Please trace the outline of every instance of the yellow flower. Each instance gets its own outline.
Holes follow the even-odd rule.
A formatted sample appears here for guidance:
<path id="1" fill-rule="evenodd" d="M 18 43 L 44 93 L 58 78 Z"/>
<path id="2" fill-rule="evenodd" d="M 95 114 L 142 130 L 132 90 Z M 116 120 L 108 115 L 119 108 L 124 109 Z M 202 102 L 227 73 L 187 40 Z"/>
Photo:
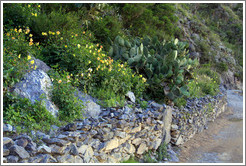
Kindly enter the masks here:
<path id="1" fill-rule="evenodd" d="M 76 38 L 78 35 L 79 34 L 75 34 Z"/>
<path id="2" fill-rule="evenodd" d="M 47 33 L 46 32 L 42 32 L 43 37 L 44 36 L 47 36 Z"/>
<path id="3" fill-rule="evenodd" d="M 33 42 L 33 40 L 34 39 L 30 38 L 30 42 Z"/>
<path id="4" fill-rule="evenodd" d="M 59 80 L 58 83 L 61 83 L 62 81 L 63 80 Z"/>
<path id="5" fill-rule="evenodd" d="M 88 45 L 86 43 L 86 48 L 88 48 Z"/>
<path id="6" fill-rule="evenodd" d="M 69 74 L 72 76 L 73 76 L 73 74 Z"/>
<path id="7" fill-rule="evenodd" d="M 67 45 L 65 45 L 65 48 L 67 48 Z"/>
<path id="8" fill-rule="evenodd" d="M 146 82 L 146 78 L 142 77 L 144 78 L 142 78 L 143 82 Z"/>
<path id="9" fill-rule="evenodd" d="M 30 34 L 29 37 L 32 37 L 33 35 L 34 34 Z"/>
<path id="10" fill-rule="evenodd" d="M 85 76 L 83 75 L 85 74 L 81 73 L 81 77 Z"/>
<path id="11" fill-rule="evenodd" d="M 37 47 L 39 44 L 39 42 L 37 42 L 36 45 Z"/>
<path id="12" fill-rule="evenodd" d="M 21 58 L 21 54 L 20 55 L 19 53 L 18 58 Z"/>
<path id="13" fill-rule="evenodd" d="M 101 44 L 100 48 L 102 49 L 103 47 Z"/>
<path id="14" fill-rule="evenodd" d="M 123 68 L 123 64 L 121 64 L 122 69 Z"/>
<path id="15" fill-rule="evenodd" d="M 77 55 L 73 54 L 74 57 Z"/>
<path id="16" fill-rule="evenodd" d="M 18 29 L 20 30 L 17 32 L 21 33 L 22 31 L 22 29 Z"/>
<path id="17" fill-rule="evenodd" d="M 63 40 L 63 37 L 59 38 L 62 40 Z"/>
<path id="18" fill-rule="evenodd" d="M 52 35 L 55 35 L 55 32 L 52 32 Z"/>
<path id="19" fill-rule="evenodd" d="M 35 71 L 37 67 L 36 64 L 34 69 Z"/>
<path id="20" fill-rule="evenodd" d="M 37 13 L 33 14 L 36 16 L 34 17 L 37 17 Z"/>
<path id="21" fill-rule="evenodd" d="M 32 6 L 28 5 L 28 9 L 29 8 Z"/>
<path id="22" fill-rule="evenodd" d="M 25 34 L 28 34 L 30 31 L 31 30 L 27 28 Z"/>
<path id="23" fill-rule="evenodd" d="M 33 42 L 31 40 L 29 43 L 29 46 L 32 46 L 33 44 Z"/>
<path id="24" fill-rule="evenodd" d="M 113 70 L 111 69 L 113 68 L 109 68 L 109 71 Z"/>
<path id="25" fill-rule="evenodd" d="M 32 16 L 34 16 L 34 13 L 31 13 Z"/>
<path id="26" fill-rule="evenodd" d="M 81 46 L 80 44 L 77 45 L 79 49 Z"/>
<path id="27" fill-rule="evenodd" d="M 90 50 L 89 52 L 91 53 L 93 51 Z"/>
<path id="28" fill-rule="evenodd" d="M 27 60 L 30 60 L 31 58 L 30 54 L 29 56 L 28 54 Z"/>
<path id="29" fill-rule="evenodd" d="M 83 34 L 85 34 L 85 31 L 83 31 Z"/>
<path id="30" fill-rule="evenodd" d="M 60 32 L 58 31 L 55 33 L 58 35 L 60 35 Z"/>
<path id="31" fill-rule="evenodd" d="M 142 75 L 140 75 L 140 78 L 142 78 Z"/>
<path id="32" fill-rule="evenodd" d="M 10 36 L 10 34 L 8 33 L 5 35 Z"/>
<path id="33" fill-rule="evenodd" d="M 52 34 L 52 31 L 47 32 L 50 34 Z"/>
<path id="34" fill-rule="evenodd" d="M 29 62 L 32 64 L 34 64 L 35 61 L 33 60 Z"/>
<path id="35" fill-rule="evenodd" d="M 68 74 L 67 79 L 70 79 L 70 76 Z"/>
<path id="36" fill-rule="evenodd" d="M 88 74 L 89 78 L 91 75 L 89 72 Z"/>
<path id="37" fill-rule="evenodd" d="M 98 50 L 98 54 L 100 51 L 101 50 Z"/>
<path id="38" fill-rule="evenodd" d="M 15 27 L 14 31 L 17 32 L 17 29 Z"/>
<path id="39" fill-rule="evenodd" d="M 134 75 L 131 76 L 134 77 Z"/>
<path id="40" fill-rule="evenodd" d="M 38 9 L 39 8 L 42 6 L 38 5 Z"/>
<path id="41" fill-rule="evenodd" d="M 97 60 L 100 60 L 100 57 L 97 57 Z"/>

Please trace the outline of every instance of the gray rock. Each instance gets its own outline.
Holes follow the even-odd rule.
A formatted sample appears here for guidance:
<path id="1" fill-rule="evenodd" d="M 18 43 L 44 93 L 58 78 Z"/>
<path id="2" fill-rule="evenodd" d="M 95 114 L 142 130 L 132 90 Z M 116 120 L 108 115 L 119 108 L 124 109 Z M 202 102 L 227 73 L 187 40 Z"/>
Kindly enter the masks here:
<path id="1" fill-rule="evenodd" d="M 168 106 L 167 107 L 165 110 L 163 118 L 164 125 L 163 129 L 163 133 L 164 134 L 163 136 L 163 140 L 166 142 L 164 143 L 169 143 L 171 139 L 170 131 L 172 122 L 172 108 Z"/>
<path id="2" fill-rule="evenodd" d="M 44 154 L 41 160 L 40 159 L 40 163 L 56 163 L 57 161 L 54 157 L 48 154 Z"/>
<path id="3" fill-rule="evenodd" d="M 65 146 L 61 147 L 54 144 L 50 145 L 52 146 L 48 146 L 51 148 L 51 152 L 52 154 L 56 154 L 63 155 L 65 153 L 65 149 L 66 147 Z"/>
<path id="4" fill-rule="evenodd" d="M 156 139 L 153 143 L 153 149 L 157 150 L 157 149 L 160 145 L 162 141 L 162 139 Z"/>
<path id="5" fill-rule="evenodd" d="M 58 108 L 53 104 L 50 98 L 51 94 L 50 95 L 50 90 L 52 86 L 52 83 L 48 75 L 42 70 L 35 70 L 28 73 L 27 72 L 24 76 L 23 80 L 15 85 L 14 87 L 14 91 L 22 97 L 27 98 L 32 102 L 30 103 L 35 103 L 35 100 L 39 100 L 38 101 L 42 100 L 42 103 L 45 104 L 46 109 L 54 116 L 57 116 L 58 112 Z M 45 96 L 44 97 L 44 99 L 41 98 L 41 95 Z"/>
<path id="6" fill-rule="evenodd" d="M 29 153 L 22 147 L 17 145 L 14 145 L 9 148 L 11 149 L 9 149 L 11 154 L 18 155 L 21 159 L 25 159 L 30 157 Z"/>
<path id="7" fill-rule="evenodd" d="M 140 155 L 144 153 L 147 149 L 147 145 L 145 143 L 141 143 L 137 150 L 137 154 L 141 154 Z"/>
<path id="8" fill-rule="evenodd" d="M 3 132 L 12 132 L 13 131 L 13 127 L 9 124 L 3 124 Z"/>
<path id="9" fill-rule="evenodd" d="M 9 149 L 7 149 L 3 148 L 3 156 L 8 156 L 10 152 Z"/>
<path id="10" fill-rule="evenodd" d="M 8 143 L 13 144 L 14 144 L 13 140 L 11 138 L 7 137 L 3 137 L 3 145 L 10 144 Z"/>
<path id="11" fill-rule="evenodd" d="M 38 153 L 51 153 L 51 148 L 45 145 L 41 145 L 43 146 L 39 146 L 37 149 Z"/>
<path id="12" fill-rule="evenodd" d="M 18 156 L 10 155 L 8 156 L 7 157 L 7 162 L 10 163 L 17 163 L 19 159 L 19 157 Z"/>
<path id="13" fill-rule="evenodd" d="M 134 103 L 135 103 L 135 96 L 133 92 L 128 91 L 126 95 L 130 100 L 131 101 Z"/>
<path id="14" fill-rule="evenodd" d="M 22 147 L 25 148 L 27 146 L 28 142 L 28 140 L 26 139 L 18 139 L 16 142 L 17 145 Z"/>
<path id="15" fill-rule="evenodd" d="M 71 144 L 70 151 L 71 154 L 74 155 L 79 155 L 79 152 L 77 146 L 75 144 Z"/>
<path id="16" fill-rule="evenodd" d="M 168 161 L 173 162 L 179 162 L 179 158 L 178 158 L 176 153 L 171 149 L 167 151 L 170 158 L 169 157 Z"/>
<path id="17" fill-rule="evenodd" d="M 75 93 L 75 96 L 79 98 L 78 99 L 82 100 L 86 108 L 84 109 L 83 114 L 84 117 L 88 117 L 88 118 L 92 117 L 97 119 L 100 113 L 101 113 L 100 104 L 99 106 L 96 102 L 97 100 L 88 95 L 83 93 L 77 89 Z"/>
<path id="18" fill-rule="evenodd" d="M 46 143 L 51 144 L 55 144 L 59 146 L 65 146 L 70 144 L 70 142 L 60 139 L 56 138 L 51 138 L 53 139 L 49 139 L 45 140 Z"/>
<path id="19" fill-rule="evenodd" d="M 67 124 L 64 128 L 65 131 L 76 131 L 77 130 L 77 126 L 76 123 L 71 123 Z"/>
<path id="20" fill-rule="evenodd" d="M 41 140 L 45 139 L 43 140 L 50 139 L 50 136 L 45 134 L 46 133 L 43 133 L 39 131 L 38 132 L 37 130 L 36 135 L 38 138 L 39 139 L 43 139 Z"/>
<path id="21" fill-rule="evenodd" d="M 38 70 L 42 70 L 47 73 L 51 68 L 42 61 L 39 59 L 37 59 L 32 56 L 31 60 L 34 60 L 34 62 L 33 66 L 37 66 L 36 69 L 36 70 L 40 69 Z"/>
<path id="22" fill-rule="evenodd" d="M 113 149 L 118 147 L 119 146 L 119 142 L 118 138 L 114 137 L 114 138 L 108 141 L 107 142 L 105 145 L 105 150 L 107 151 L 111 151 Z"/>
<path id="23" fill-rule="evenodd" d="M 155 108 L 153 109 L 159 109 L 157 110 L 162 111 L 163 107 L 164 109 L 163 105 L 159 104 L 155 102 L 153 102 L 152 101 L 151 106 Z"/>
<path id="24" fill-rule="evenodd" d="M 94 152 L 91 146 L 88 146 L 88 147 L 85 152 L 84 157 L 84 161 L 85 163 L 89 163 L 90 159 L 93 157 L 94 153 Z"/>

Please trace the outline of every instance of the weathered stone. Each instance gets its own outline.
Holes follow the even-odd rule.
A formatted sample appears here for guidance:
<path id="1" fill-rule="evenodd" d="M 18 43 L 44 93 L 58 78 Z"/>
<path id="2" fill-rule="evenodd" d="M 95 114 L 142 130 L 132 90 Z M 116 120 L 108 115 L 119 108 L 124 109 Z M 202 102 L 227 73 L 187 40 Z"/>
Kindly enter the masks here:
<path id="1" fill-rule="evenodd" d="M 9 124 L 3 124 L 3 132 L 12 132 L 13 131 L 13 127 Z"/>
<path id="2" fill-rule="evenodd" d="M 112 150 L 113 149 L 118 147 L 119 146 L 119 142 L 118 138 L 114 137 L 114 138 L 107 142 L 105 146 L 105 150 L 108 151 Z"/>
<path id="3" fill-rule="evenodd" d="M 36 57 L 31 56 L 32 58 L 30 59 L 35 61 L 34 62 L 33 66 L 36 66 L 36 70 L 39 70 L 37 69 L 42 70 L 46 73 L 51 69 L 51 68 L 42 61 L 39 59 L 34 58 Z"/>
<path id="4" fill-rule="evenodd" d="M 171 139 L 170 130 L 171 130 L 172 118 L 172 110 L 170 106 L 167 106 L 164 113 L 163 120 L 164 124 L 163 131 L 164 136 L 163 134 L 163 140 L 165 143 L 169 143 Z"/>
<path id="5" fill-rule="evenodd" d="M 182 136 L 183 135 L 180 135 L 175 144 L 176 145 L 180 145 L 184 143 Z"/>
<path id="6" fill-rule="evenodd" d="M 10 155 L 8 156 L 7 157 L 7 162 L 10 163 L 17 163 L 19 159 L 19 157 L 18 156 Z"/>
<path id="7" fill-rule="evenodd" d="M 137 154 L 141 154 L 140 155 L 144 153 L 146 151 L 147 147 L 145 143 L 141 143 L 137 150 Z"/>
<path id="8" fill-rule="evenodd" d="M 88 95 L 83 93 L 77 89 L 75 93 L 75 96 L 79 98 L 78 99 L 82 100 L 85 105 L 86 108 L 85 108 L 83 112 L 82 112 L 84 117 L 92 117 L 97 119 L 99 115 L 101 112 L 100 105 L 96 104 L 96 102 L 97 100 Z"/>
<path id="9" fill-rule="evenodd" d="M 153 143 L 153 149 L 157 150 L 157 149 L 160 145 L 162 141 L 162 139 L 156 139 Z"/>
<path id="10" fill-rule="evenodd" d="M 40 163 L 56 163 L 57 161 L 54 157 L 48 154 L 44 154 L 41 160 L 40 159 Z"/>
<path id="11" fill-rule="evenodd" d="M 7 149 L 3 148 L 3 156 L 8 156 L 10 152 L 9 149 Z"/>
<path id="12" fill-rule="evenodd" d="M 60 154 L 61 155 L 65 153 L 64 151 L 66 147 L 65 146 L 61 147 L 54 144 L 50 145 L 52 146 L 48 146 L 51 148 L 51 153 L 54 154 Z"/>
<path id="13" fill-rule="evenodd" d="M 171 130 L 178 130 L 179 127 L 176 125 L 171 125 Z"/>
<path id="14" fill-rule="evenodd" d="M 75 156 L 75 163 L 84 163 L 83 159 L 79 156 Z"/>
<path id="15" fill-rule="evenodd" d="M 38 132 L 37 130 L 36 135 L 38 138 L 39 139 L 43 139 L 41 140 L 45 139 L 43 140 L 50 139 L 50 136 L 45 134 L 46 133 L 43 133 L 39 131 Z"/>
<path id="16" fill-rule="evenodd" d="M 164 107 L 162 107 L 164 106 L 155 102 L 152 102 L 151 104 L 152 108 L 153 106 L 155 110 L 162 111 Z"/>
<path id="17" fill-rule="evenodd" d="M 21 159 L 25 159 L 30 157 L 29 153 L 22 147 L 17 145 L 14 145 L 9 148 L 11 149 L 9 149 L 11 154 L 18 155 Z"/>
<path id="18" fill-rule="evenodd" d="M 139 126 L 134 128 L 130 131 L 130 133 L 134 133 L 139 132 L 141 131 L 141 127 L 142 127 L 141 123 L 139 123 Z"/>
<path id="19" fill-rule="evenodd" d="M 76 145 L 75 144 L 71 144 L 71 147 L 70 150 L 71 148 L 70 153 L 73 155 L 79 155 L 78 149 Z"/>
<path id="20" fill-rule="evenodd" d="M 88 148 L 88 145 L 82 145 L 82 146 L 78 148 L 78 152 L 82 154 L 83 156 L 84 154 L 85 153 L 87 148 Z"/>
<path id="21" fill-rule="evenodd" d="M 59 146 L 65 146 L 70 144 L 70 142 L 60 139 L 56 138 L 51 138 L 53 139 L 47 139 L 43 142 L 45 142 L 49 144 L 55 144 Z"/>
<path id="22" fill-rule="evenodd" d="M 167 151 L 169 155 L 169 157 L 168 161 L 173 162 L 179 162 L 179 158 L 178 158 L 176 153 L 171 149 Z"/>
<path id="23" fill-rule="evenodd" d="M 142 142 L 142 139 L 141 138 L 137 138 L 133 140 L 132 143 L 133 144 L 137 146 Z"/>
<path id="24" fill-rule="evenodd" d="M 117 161 L 114 157 L 110 156 L 108 156 L 107 161 L 107 163 L 116 163 Z"/>
<path id="25" fill-rule="evenodd" d="M 30 142 L 29 142 L 25 148 L 29 153 L 32 152 L 36 151 L 37 150 L 36 145 L 36 143 L 32 141 Z"/>
<path id="26" fill-rule="evenodd" d="M 85 152 L 84 155 L 84 161 L 85 163 L 89 163 L 90 159 L 93 157 L 94 153 L 94 152 L 91 146 L 88 146 L 88 147 Z"/>
<path id="27" fill-rule="evenodd" d="M 16 143 L 17 145 L 25 148 L 27 146 L 28 142 L 26 139 L 20 139 L 16 141 Z"/>
<path id="28" fill-rule="evenodd" d="M 136 148 L 131 144 L 130 143 L 126 143 L 124 146 L 124 150 L 128 153 L 130 154 L 134 154 L 136 152 Z"/>
<path id="29" fill-rule="evenodd" d="M 65 131 L 76 131 L 77 130 L 77 126 L 76 123 L 71 123 L 67 124 L 64 128 Z"/>
<path id="30" fill-rule="evenodd" d="M 29 73 L 25 73 L 24 77 L 21 82 L 17 83 L 14 87 L 14 91 L 22 97 L 24 98 L 28 98 L 32 103 L 35 103 L 36 100 L 39 101 L 41 100 L 45 102 L 45 106 L 48 111 L 54 116 L 57 116 L 58 112 L 58 108 L 54 105 L 50 98 L 51 94 L 50 95 L 50 90 L 52 86 L 52 83 L 48 75 L 42 70 L 38 69 L 39 70 L 34 70 Z M 44 95 L 46 97 L 43 99 L 40 97 Z"/>
<path id="31" fill-rule="evenodd" d="M 8 143 L 13 144 L 14 144 L 13 140 L 11 138 L 7 137 L 3 137 L 3 145 L 10 144 Z"/>
<path id="32" fill-rule="evenodd" d="M 116 129 L 115 136 L 117 136 L 121 138 L 125 138 L 126 136 L 126 132 L 122 132 L 117 130 Z"/>
<path id="33" fill-rule="evenodd" d="M 134 103 L 135 103 L 135 96 L 133 92 L 128 91 L 126 95 L 130 100 L 131 101 Z"/>
<path id="34" fill-rule="evenodd" d="M 51 148 L 45 145 L 41 145 L 43 146 L 39 146 L 37 149 L 37 152 L 40 153 L 51 153 Z"/>

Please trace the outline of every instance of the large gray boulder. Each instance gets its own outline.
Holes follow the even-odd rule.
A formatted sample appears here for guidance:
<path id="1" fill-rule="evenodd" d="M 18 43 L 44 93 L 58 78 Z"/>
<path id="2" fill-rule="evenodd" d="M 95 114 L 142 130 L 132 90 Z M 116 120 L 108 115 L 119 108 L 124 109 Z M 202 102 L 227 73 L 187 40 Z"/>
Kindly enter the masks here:
<path id="1" fill-rule="evenodd" d="M 50 95 L 51 97 L 51 92 L 52 84 L 51 80 L 49 77 L 43 70 L 38 69 L 25 74 L 23 80 L 18 83 L 14 86 L 14 92 L 18 94 L 22 97 L 27 98 L 32 102 L 30 103 L 35 103 L 36 100 L 44 102 L 45 104 L 46 109 L 54 116 L 56 117 L 58 113 L 58 109 L 51 100 Z M 40 97 L 43 96 L 44 96 L 44 98 Z"/>
<path id="2" fill-rule="evenodd" d="M 88 95 L 84 93 L 83 93 L 77 89 L 76 88 L 75 95 L 77 98 L 78 96 L 78 99 L 82 100 L 84 105 L 85 105 L 85 110 L 84 108 L 83 116 L 86 117 L 91 118 L 89 117 L 95 118 L 96 118 L 96 120 L 101 112 L 100 104 L 99 106 L 97 103 L 96 104 L 97 100 L 97 99 L 94 98 L 89 95 Z"/>

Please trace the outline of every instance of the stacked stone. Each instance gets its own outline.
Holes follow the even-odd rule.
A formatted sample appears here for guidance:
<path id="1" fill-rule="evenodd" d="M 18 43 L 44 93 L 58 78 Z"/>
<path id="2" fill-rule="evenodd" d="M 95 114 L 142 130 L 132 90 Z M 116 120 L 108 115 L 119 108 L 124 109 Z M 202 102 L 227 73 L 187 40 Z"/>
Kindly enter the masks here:
<path id="1" fill-rule="evenodd" d="M 197 133 L 201 132 L 205 129 L 207 129 L 207 125 L 209 121 L 213 121 L 225 110 L 227 103 L 226 94 L 219 94 L 213 97 L 206 96 L 202 98 L 188 99 L 187 104 L 184 108 L 180 109 L 175 107 L 172 108 L 172 114 L 171 137 L 171 143 L 175 145 L 180 145 L 182 144 L 191 138 Z"/>
<path id="2" fill-rule="evenodd" d="M 130 159 L 131 155 L 141 158 L 144 153 L 149 150 L 155 151 L 160 145 L 165 136 L 162 132 L 168 133 L 165 129 L 163 119 L 167 119 L 164 106 L 150 101 L 147 109 L 143 109 L 138 106 L 131 108 L 126 106 L 121 109 L 115 108 L 102 109 L 100 116 L 97 119 L 93 118 L 88 118 L 82 121 L 78 121 L 53 130 L 46 134 L 39 131 L 33 133 L 33 138 L 25 134 L 16 136 L 8 134 L 6 133 L 14 132 L 9 125 L 5 125 L 3 146 L 4 152 L 3 157 L 3 162 L 14 163 L 18 162 L 23 163 L 81 163 L 115 163 Z"/>

